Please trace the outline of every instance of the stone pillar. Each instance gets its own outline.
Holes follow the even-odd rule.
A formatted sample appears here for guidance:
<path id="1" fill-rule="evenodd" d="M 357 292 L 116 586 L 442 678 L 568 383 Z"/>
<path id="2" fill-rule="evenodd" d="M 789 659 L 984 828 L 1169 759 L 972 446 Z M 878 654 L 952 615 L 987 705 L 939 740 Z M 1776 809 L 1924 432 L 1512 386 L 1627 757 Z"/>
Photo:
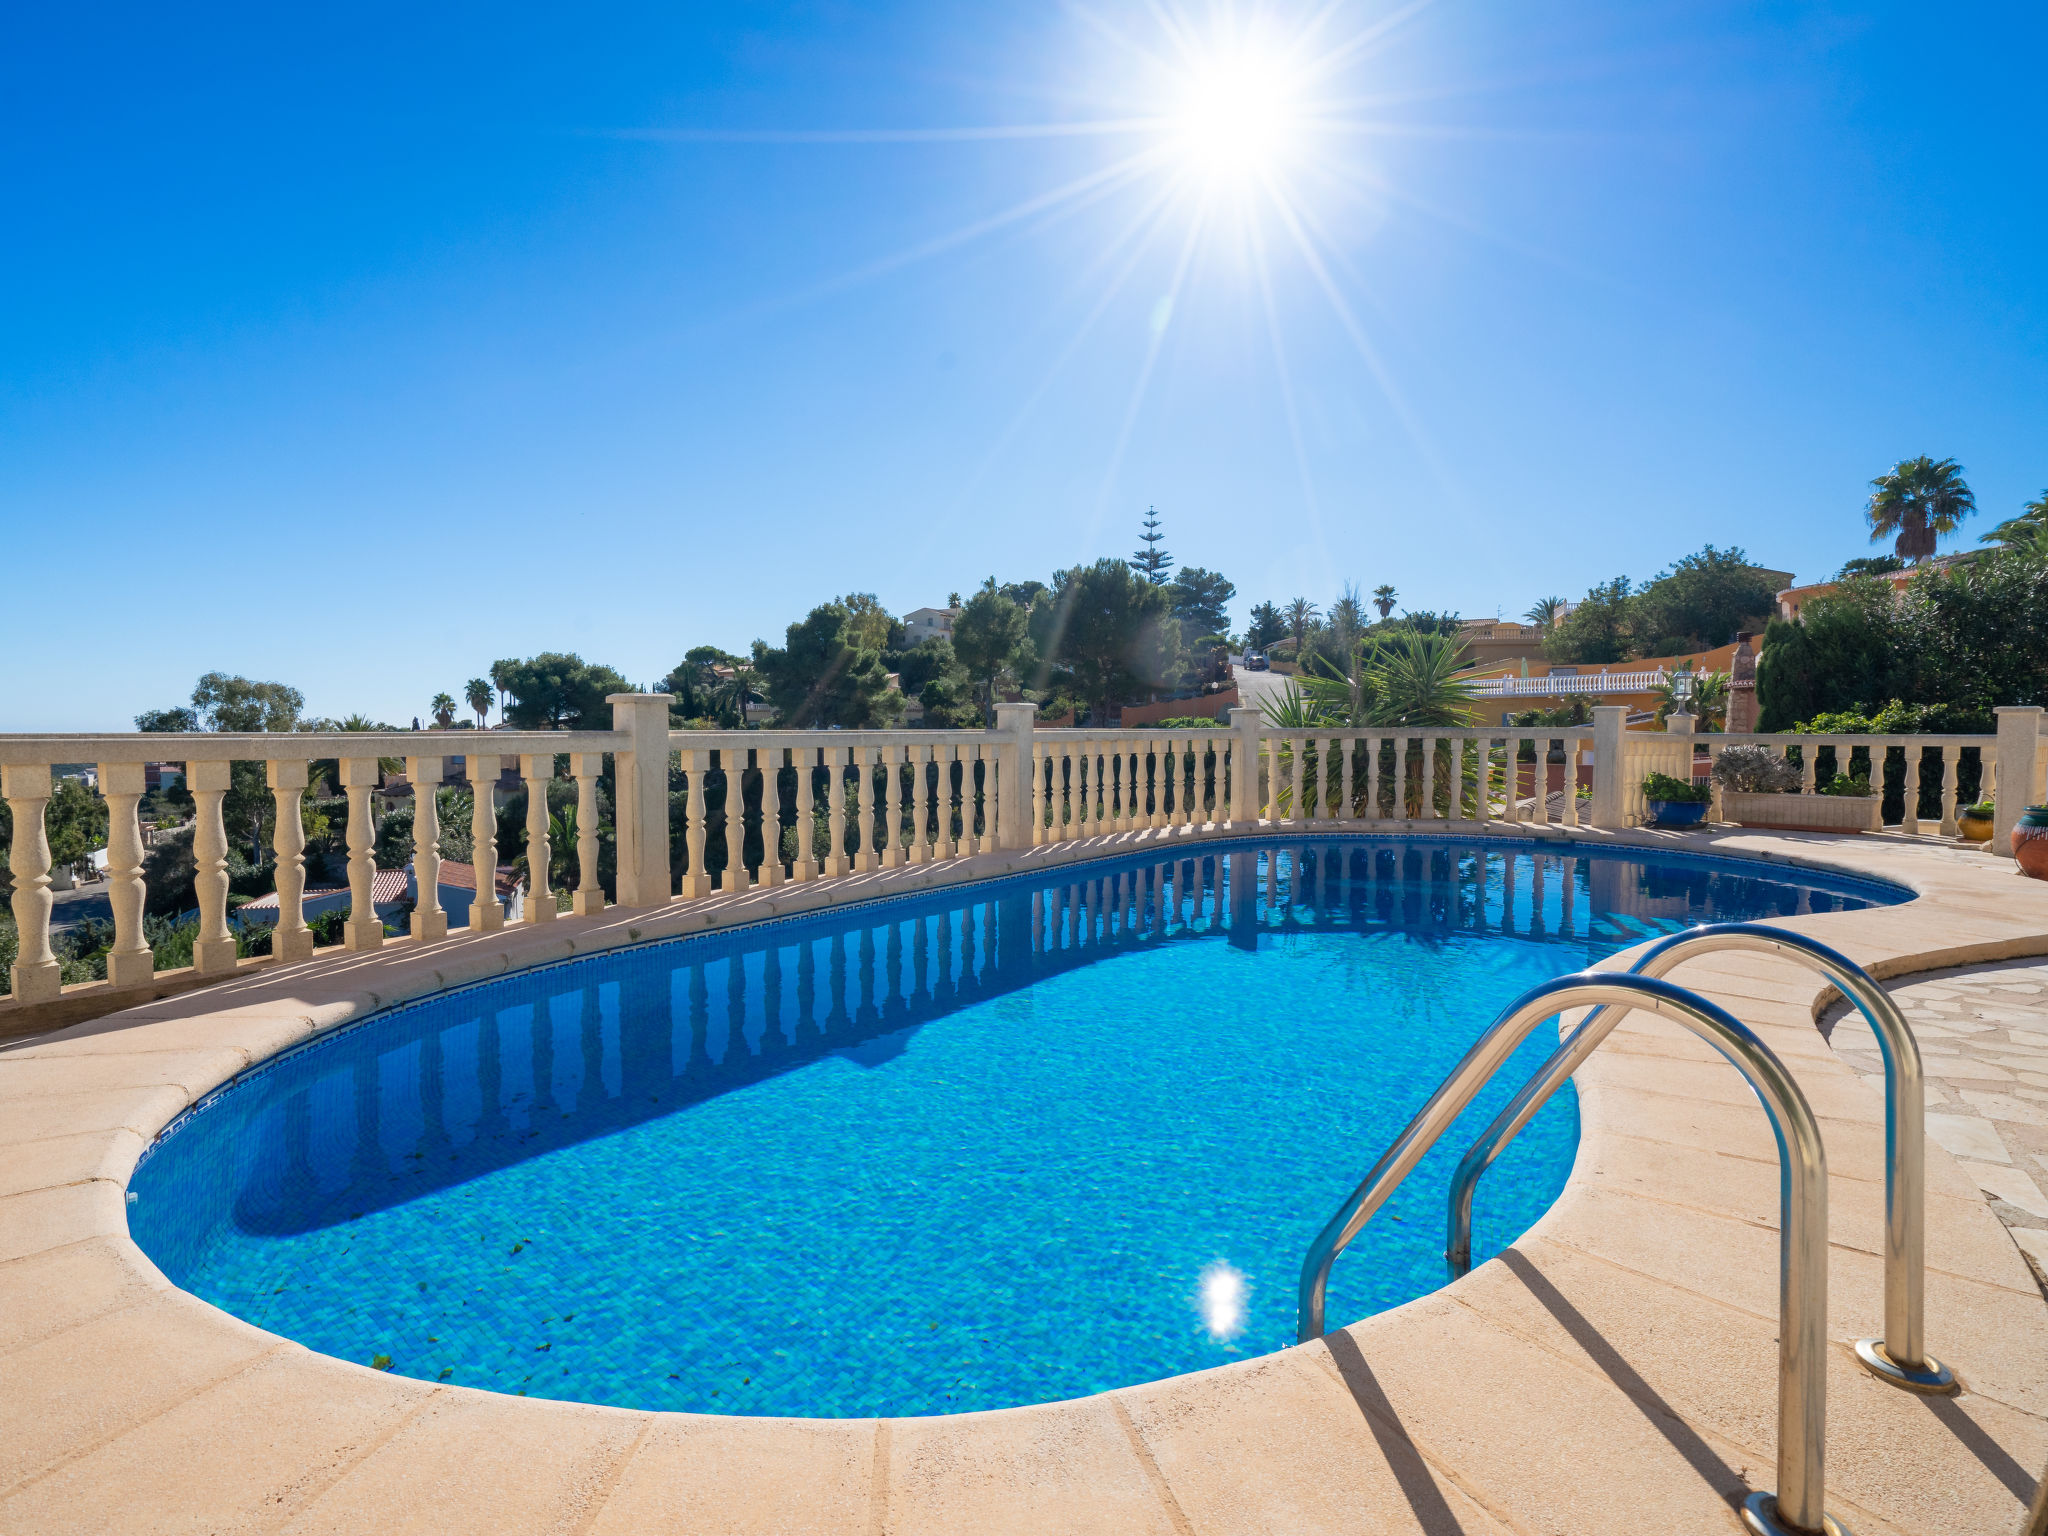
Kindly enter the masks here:
<path id="1" fill-rule="evenodd" d="M 14 823 L 9 861 L 14 887 L 11 904 L 19 939 L 18 956 L 10 971 L 13 1000 L 20 1002 L 37 1002 L 57 998 L 61 991 L 61 969 L 49 942 L 49 922 L 52 909 L 49 850 L 45 828 L 45 809 L 52 787 L 48 765 L 7 765 L 0 768 L 0 796 L 6 799 Z"/>
<path id="2" fill-rule="evenodd" d="M 273 932 L 272 953 L 278 964 L 289 964 L 312 958 L 315 943 L 303 915 L 305 837 L 301 801 L 309 780 L 309 766 L 303 759 L 266 762 L 266 780 L 273 793 L 275 818 L 273 844 L 276 855 L 275 883 L 279 900 L 279 920 Z"/>
<path id="3" fill-rule="evenodd" d="M 187 785 L 196 803 L 194 850 L 196 868 L 195 889 L 200 916 L 200 930 L 194 946 L 194 968 L 202 974 L 220 974 L 236 968 L 236 942 L 226 923 L 226 902 L 229 880 L 226 870 L 227 843 L 222 818 L 223 797 L 231 784 L 231 765 L 224 762 L 187 762 Z"/>
<path id="4" fill-rule="evenodd" d="M 376 832 L 370 797 L 379 779 L 378 758 L 344 758 L 340 762 L 341 781 L 348 800 L 347 843 L 351 913 L 344 927 L 344 947 L 351 952 L 381 949 L 386 937 L 384 923 L 374 907 L 374 848 Z"/>
<path id="5" fill-rule="evenodd" d="M 139 801 L 146 789 L 145 768 L 141 763 L 101 763 L 98 769 L 99 784 L 109 808 L 108 874 L 110 903 L 115 927 L 115 942 L 107 957 L 108 980 L 115 989 L 146 984 L 153 977 L 153 955 L 142 934 L 146 891 L 142 876 L 143 851 L 138 814 Z"/>
<path id="6" fill-rule="evenodd" d="M 1033 762 L 1033 736 L 1037 706 L 1030 702 L 1002 703 L 995 706 L 997 794 L 996 818 L 1000 849 L 1027 849 L 1034 843 L 1029 780 Z M 915 765 L 921 783 L 924 764 L 920 761 Z M 917 840 L 921 845 L 923 828 L 920 823 Z"/>
<path id="7" fill-rule="evenodd" d="M 1256 707 L 1232 707 L 1228 712 L 1229 727 L 1232 732 L 1229 819 L 1232 824 L 1240 827 L 1254 824 L 1258 817 L 1259 732 L 1262 722 L 1261 712 Z"/>
<path id="8" fill-rule="evenodd" d="M 598 874 L 599 835 L 598 782 L 602 769 L 602 753 L 573 753 L 571 757 L 571 770 L 577 785 L 577 830 L 578 886 L 572 901 L 572 911 L 579 916 L 596 915 L 604 910 L 605 900 Z"/>
<path id="9" fill-rule="evenodd" d="M 504 908 L 496 894 L 497 833 L 493 790 L 501 768 L 499 755 L 465 754 L 465 773 L 471 785 L 473 797 L 472 831 L 475 890 L 468 927 L 472 935 L 499 930 L 504 924 Z"/>
<path id="10" fill-rule="evenodd" d="M 1995 709 L 1997 726 L 1995 812 L 1991 850 L 2001 857 L 2011 857 L 2011 831 L 2039 788 L 2042 746 L 2040 735 L 2044 712 L 2041 706 L 2000 706 Z"/>
<path id="11" fill-rule="evenodd" d="M 1738 633 L 1736 650 L 1732 659 L 1725 731 L 1730 734 L 1754 733 L 1758 711 L 1756 696 L 1757 657 L 1750 643 L 1754 634 L 1746 631 Z"/>
<path id="12" fill-rule="evenodd" d="M 1625 826 L 1625 798 L 1623 777 L 1627 708 L 1620 705 L 1596 705 L 1593 709 L 1593 746 L 1592 825 L 1599 829 L 1618 830 Z"/>
<path id="13" fill-rule="evenodd" d="M 446 938 L 449 923 L 438 894 L 440 870 L 438 791 L 444 766 L 440 757 L 408 756 L 405 769 L 414 791 L 413 867 L 416 903 L 409 924 L 412 937 L 423 944 Z"/>
<path id="14" fill-rule="evenodd" d="M 557 916 L 557 904 L 550 885 L 552 854 L 547 789 L 554 776 L 554 753 L 520 755 L 520 769 L 527 791 L 527 843 L 528 885 L 524 919 L 527 925 L 551 921 Z"/>
<path id="15" fill-rule="evenodd" d="M 668 810 L 669 712 L 671 696 L 663 694 L 615 694 L 607 698 L 613 709 L 613 732 L 627 738 L 615 752 L 617 879 L 618 905 L 633 909 L 661 906 L 674 897 L 670 866 Z"/>

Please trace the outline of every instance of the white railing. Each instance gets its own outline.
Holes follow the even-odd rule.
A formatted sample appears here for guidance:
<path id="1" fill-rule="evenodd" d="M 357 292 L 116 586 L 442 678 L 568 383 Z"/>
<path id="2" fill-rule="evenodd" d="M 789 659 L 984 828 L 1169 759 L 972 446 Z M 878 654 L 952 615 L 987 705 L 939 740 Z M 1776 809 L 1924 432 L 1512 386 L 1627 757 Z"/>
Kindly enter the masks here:
<path id="1" fill-rule="evenodd" d="M 10 861 L 18 947 L 6 1009 L 54 1000 L 65 990 L 51 935 L 50 850 L 43 821 L 55 764 L 94 763 L 109 815 L 107 873 L 114 937 L 100 987 L 119 993 L 159 982 L 144 926 L 143 835 L 138 816 L 147 762 L 181 762 L 192 798 L 197 924 L 189 982 L 244 967 L 228 917 L 228 837 L 222 811 L 235 763 L 261 763 L 272 802 L 279 920 L 269 939 L 275 962 L 310 959 L 301 806 L 315 760 L 334 760 L 347 805 L 346 856 L 351 904 L 340 947 L 365 952 L 388 942 L 373 900 L 380 759 L 402 758 L 414 793 L 412 942 L 431 945 L 450 936 L 440 899 L 439 787 L 447 758 L 459 757 L 472 788 L 476 892 L 466 932 L 489 932 L 507 922 L 496 888 L 498 818 L 491 789 L 508 761 L 528 788 L 526 925 L 555 919 L 548 786 L 563 765 L 576 786 L 575 914 L 600 913 L 600 779 L 610 778 L 616 855 L 613 900 L 627 909 L 700 899 L 711 922 L 734 904 L 709 900 L 761 886 L 829 880 L 1118 834 L 1167 839 L 1210 830 L 1635 826 L 1648 819 L 1640 781 L 1653 768 L 1682 778 L 1706 776 L 1722 748 L 1745 741 L 1798 749 L 1808 789 L 1823 751 L 1844 765 L 1863 752 L 1878 783 L 1891 752 L 1904 754 L 1905 832 L 1922 831 L 1921 792 L 1939 782 L 1940 830 L 1954 832 L 1959 787 L 1975 772 L 1981 798 L 2001 784 L 1994 852 L 2048 770 L 2040 707 L 2001 709 L 1996 737 L 1703 736 L 1627 731 L 1623 706 L 1597 705 L 1589 727 L 1278 728 L 1240 707 L 1220 729 L 1034 729 L 1034 705 L 1003 704 L 991 731 L 670 731 L 666 695 L 616 695 L 611 731 L 52 735 L 0 735 L 0 789 L 13 819 Z"/>
<path id="2" fill-rule="evenodd" d="M 1630 672 L 1610 672 L 1586 674 L 1553 674 L 1537 677 L 1514 677 L 1476 680 L 1472 686 L 1477 697 L 1541 697 L 1594 696 L 1612 693 L 1644 693 L 1666 683 L 1670 674 L 1662 668 Z"/>

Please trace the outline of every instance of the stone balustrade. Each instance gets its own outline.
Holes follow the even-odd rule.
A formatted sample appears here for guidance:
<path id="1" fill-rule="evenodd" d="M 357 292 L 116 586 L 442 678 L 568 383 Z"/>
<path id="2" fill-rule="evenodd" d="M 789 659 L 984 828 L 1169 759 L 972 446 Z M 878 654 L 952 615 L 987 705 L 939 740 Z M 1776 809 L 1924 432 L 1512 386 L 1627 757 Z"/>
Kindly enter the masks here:
<path id="1" fill-rule="evenodd" d="M 1827 735 L 1788 733 L 1693 733 L 1691 717 L 1673 715 L 1665 732 L 1630 732 L 1626 738 L 1622 825 L 1645 825 L 1651 818 L 1641 784 L 1651 771 L 1713 785 L 1708 820 L 1723 820 L 1722 790 L 1712 771 L 1723 750 L 1736 745 L 1763 745 L 1793 761 L 1800 771 L 1799 793 L 1813 795 L 1836 774 L 1869 778 L 1874 794 L 1885 795 L 1889 768 L 1896 763 L 1903 812 L 1897 828 L 1907 836 L 1933 830 L 1946 837 L 1956 836 L 1958 805 L 1996 799 L 1993 851 L 2007 851 L 2010 827 L 2027 804 L 2040 802 L 2048 790 L 2048 743 L 2041 740 L 2044 712 L 2040 707 L 1999 708 L 1997 735 Z M 1921 808 L 1931 798 L 1938 798 L 1939 812 L 1923 816 Z M 1998 794 L 2000 782 L 2013 786 L 2010 794 Z M 1960 798 L 1965 784 L 1973 786 L 1969 799 Z"/>
<path id="2" fill-rule="evenodd" d="M 51 735 L 0 735 L 0 791 L 12 813 L 12 909 L 20 939 L 7 1008 L 53 1000 L 64 990 L 51 936 L 50 852 L 43 820 L 55 764 L 94 763 L 110 817 L 106 874 L 115 935 L 101 989 L 131 992 L 159 981 L 144 933 L 143 835 L 138 818 L 146 762 L 180 762 L 192 799 L 197 916 L 192 975 L 211 978 L 243 967 L 228 914 L 228 832 L 221 813 L 235 762 L 262 762 L 273 805 L 278 912 L 271 963 L 311 960 L 301 810 L 314 761 L 339 763 L 351 908 L 341 948 L 362 953 L 392 942 L 373 902 L 380 763 L 401 758 L 415 793 L 411 943 L 436 944 L 452 936 L 439 896 L 442 827 L 434 793 L 455 756 L 475 793 L 471 833 L 477 885 L 464 932 L 490 933 L 508 920 L 497 890 L 497 782 L 511 764 L 528 791 L 526 924 L 557 917 L 548 785 L 564 771 L 575 784 L 573 913 L 603 912 L 599 780 L 610 774 L 616 905 L 634 909 L 712 897 L 1103 837 L 1164 839 L 1266 828 L 1314 830 L 1628 828 L 1648 820 L 1639 782 L 1652 767 L 1682 778 L 1706 771 L 1724 746 L 1753 741 L 1799 750 L 1809 788 L 1822 747 L 1844 765 L 1860 752 L 1878 771 L 1893 750 L 1905 756 L 1906 833 L 1928 830 L 1918 811 L 1923 787 L 1940 779 L 1940 831 L 1954 834 L 1958 784 L 1975 771 L 1985 796 L 2004 783 L 1995 849 L 2048 770 L 2040 708 L 2000 709 L 1997 736 L 1824 738 L 1755 734 L 1690 737 L 1680 716 L 1670 732 L 1627 732 L 1621 706 L 1596 706 L 1590 726 L 1283 729 L 1240 707 L 1218 729 L 1036 729 L 1034 705 L 1002 704 L 990 731 L 670 731 L 665 695 L 614 695 L 612 731 Z"/>

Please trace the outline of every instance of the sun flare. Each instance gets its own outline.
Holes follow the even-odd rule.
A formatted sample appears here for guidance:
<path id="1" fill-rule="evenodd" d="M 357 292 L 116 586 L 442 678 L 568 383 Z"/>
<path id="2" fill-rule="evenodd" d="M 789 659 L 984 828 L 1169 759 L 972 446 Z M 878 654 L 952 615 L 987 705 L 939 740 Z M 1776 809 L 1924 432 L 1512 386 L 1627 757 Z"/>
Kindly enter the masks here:
<path id="1" fill-rule="evenodd" d="M 1173 144 L 1191 167 L 1209 175 L 1240 176 L 1271 172 L 1299 146 L 1301 125 L 1299 87 L 1278 60 L 1248 45 L 1221 48 L 1194 63 L 1186 75 L 1171 119 Z"/>

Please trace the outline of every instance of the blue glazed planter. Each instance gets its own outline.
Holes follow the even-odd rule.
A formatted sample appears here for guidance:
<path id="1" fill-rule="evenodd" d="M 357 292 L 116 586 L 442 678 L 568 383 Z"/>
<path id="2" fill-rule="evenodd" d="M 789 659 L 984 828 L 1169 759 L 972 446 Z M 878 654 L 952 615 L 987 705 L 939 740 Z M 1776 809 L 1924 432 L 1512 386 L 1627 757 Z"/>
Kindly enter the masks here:
<path id="1" fill-rule="evenodd" d="M 1652 800 L 1648 802 L 1655 825 L 1671 827 L 1692 826 L 1702 824 L 1709 806 L 1707 802 L 1673 802 Z"/>

